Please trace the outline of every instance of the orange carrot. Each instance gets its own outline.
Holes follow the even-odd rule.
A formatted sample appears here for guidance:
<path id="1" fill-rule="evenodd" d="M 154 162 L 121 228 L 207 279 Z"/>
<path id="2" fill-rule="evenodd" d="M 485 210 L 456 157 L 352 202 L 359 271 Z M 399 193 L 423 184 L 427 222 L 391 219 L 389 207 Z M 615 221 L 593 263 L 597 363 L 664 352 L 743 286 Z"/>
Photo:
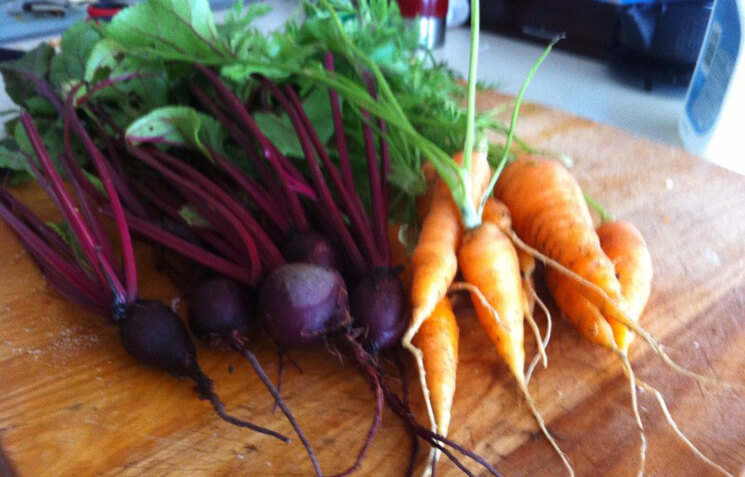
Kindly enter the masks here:
<path id="1" fill-rule="evenodd" d="M 451 198 L 447 185 L 442 181 L 437 182 L 429 211 L 422 225 L 418 241 L 412 257 L 412 288 L 411 292 L 412 314 L 409 328 L 404 337 L 404 343 L 409 343 L 425 319 L 431 315 L 436 305 L 445 295 L 457 271 L 457 263 L 456 250 L 461 238 L 462 230 L 457 209 Z"/>
<path id="2" fill-rule="evenodd" d="M 418 371 L 420 384 L 432 430 L 438 433 L 438 427 L 442 422 L 435 413 L 435 408 L 441 409 L 452 403 L 434 402 L 429 389 L 455 388 L 454 373 L 440 376 L 452 380 L 447 383 L 434 384 L 427 376 L 428 370 L 425 364 L 425 358 L 429 364 L 443 362 L 449 358 L 438 353 L 445 348 L 434 343 L 430 345 L 429 340 L 435 338 L 427 332 L 414 345 L 413 340 L 427 320 L 433 316 L 437 307 L 446 297 L 447 291 L 457 271 L 456 249 L 460 241 L 462 233 L 458 211 L 453 201 L 447 186 L 441 179 L 437 181 L 429 209 L 423 222 L 418 241 L 412 257 L 411 305 L 412 313 L 408 327 L 402 339 L 402 346 L 414 355 Z M 440 454 L 433 451 L 430 455 L 430 461 L 434 463 Z M 457 333 L 448 337 L 456 340 L 449 348 L 457 348 Z"/>
<path id="3" fill-rule="evenodd" d="M 415 251 L 412 257 L 412 276 L 411 295 L 412 313 L 409 326 L 402 339 L 402 345 L 413 354 L 418 368 L 420 382 L 431 424 L 432 429 L 441 432 L 440 427 L 444 425 L 448 427 L 452 398 L 447 398 L 450 389 L 455 390 L 455 367 L 448 373 L 440 372 L 435 363 L 457 363 L 452 354 L 458 347 L 458 334 L 450 332 L 435 337 L 432 333 L 425 333 L 414 343 L 414 338 L 430 317 L 439 315 L 442 310 L 436 309 L 443 300 L 457 272 L 457 251 L 462 235 L 460 215 L 447 184 L 439 177 L 434 185 Z M 474 154 L 474 162 L 471 170 L 472 194 L 469 198 L 477 204 L 489 178 L 489 170 L 485 154 Z M 457 154 L 453 159 L 457 164 L 462 162 L 462 154 Z M 435 369 L 436 377 L 428 377 L 429 368 Z M 433 452 L 430 456 L 431 461 L 436 461 L 439 453 Z M 436 324 L 435 329 L 447 331 L 446 327 Z M 421 214 L 427 204 L 418 208 Z"/>
<path id="4" fill-rule="evenodd" d="M 641 437 L 640 456 L 640 473 L 643 473 L 646 451 L 646 441 L 636 396 L 636 386 L 644 388 L 656 397 L 670 426 L 698 457 L 725 474 L 730 475 L 726 470 L 706 457 L 680 430 L 670 414 L 661 393 L 649 384 L 635 377 L 627 354 L 631 339 L 629 328 L 642 336 L 665 362 L 681 372 L 702 381 L 707 379 L 682 368 L 670 359 L 656 340 L 636 323 L 648 299 L 652 273 L 650 257 L 642 237 L 634 228 L 627 224 L 617 224 L 601 227 L 600 234 L 594 230 L 588 208 L 581 190 L 571 174 L 558 162 L 539 158 L 521 157 L 506 167 L 494 191 L 510 209 L 515 233 L 550 265 L 546 271 L 546 283 L 558 307 L 587 339 L 612 349 L 621 360 L 629 380 L 633 411 Z"/>
<path id="5" fill-rule="evenodd" d="M 426 374 L 426 381 L 435 421 L 436 431 L 443 436 L 447 436 L 451 417 L 451 411 L 456 385 L 456 374 L 458 358 L 458 345 L 459 341 L 458 328 L 455 317 L 449 298 L 446 296 L 438 303 L 433 312 L 422 325 L 413 340 L 413 344 L 423 352 L 423 364 Z"/>
<path id="6" fill-rule="evenodd" d="M 412 257 L 412 288 L 411 292 L 412 314 L 409 327 L 402 340 L 402 345 L 417 356 L 417 352 L 411 345 L 411 341 L 421 325 L 432 313 L 436 305 L 445 295 L 457 271 L 457 262 L 456 251 L 462 235 L 460 216 L 447 185 L 442 179 L 437 179 L 427 214 L 423 221 L 418 242 Z M 489 169 L 485 154 L 474 154 L 471 171 L 472 193 L 471 200 L 478 204 L 482 192 L 489 180 Z M 457 154 L 453 159 L 457 164 L 462 162 L 462 154 Z M 422 377 L 422 386 L 426 384 Z"/>
<path id="7" fill-rule="evenodd" d="M 621 286 L 621 290 L 626 303 L 627 313 L 630 319 L 637 321 L 643 312 L 650 295 L 652 277 L 653 273 L 651 256 L 645 241 L 641 234 L 632 224 L 622 221 L 612 221 L 600 225 L 596 230 L 603 250 L 612 261 Z M 614 334 L 615 341 L 622 352 L 627 352 L 631 343 L 633 335 L 627 327 L 612 318 L 609 322 Z"/>
<path id="8" fill-rule="evenodd" d="M 524 369 L 523 333 L 524 304 L 518 258 L 510 239 L 491 222 L 484 222 L 478 227 L 468 232 L 464 238 L 458 252 L 458 262 L 465 281 L 481 291 L 491 309 L 475 296 L 472 300 L 482 328 L 496 346 L 499 353 L 515 376 L 522 377 Z M 501 326 L 495 319 L 494 310 L 501 322 Z"/>
<path id="9" fill-rule="evenodd" d="M 543 359 L 544 367 L 547 363 L 545 351 L 546 344 L 541 338 L 539 329 L 533 317 L 533 313 L 536 295 L 534 291 L 534 281 L 533 274 L 535 270 L 535 261 L 533 256 L 521 250 L 516 250 L 523 293 L 522 294 L 524 316 L 533 330 L 539 350 L 538 356 Z M 482 221 L 494 224 L 505 234 L 511 233 L 511 219 L 509 210 L 506 205 L 493 197 L 489 197 L 485 203 L 484 209 L 482 213 Z M 550 316 L 547 313 L 547 319 L 550 320 Z"/>
<path id="10" fill-rule="evenodd" d="M 523 156 L 506 166 L 495 187 L 495 195 L 506 204 L 511 213 L 513 228 L 517 235 L 529 245 L 596 287 L 589 287 L 583 282 L 583 294 L 603 315 L 625 321 L 621 288 L 612 263 L 602 249 L 583 195 L 578 183 L 564 166 L 556 161 L 542 158 Z"/>
<path id="11" fill-rule="evenodd" d="M 489 338 L 493 342 L 500 357 L 504 360 L 517 382 L 542 430 L 561 458 L 571 475 L 573 470 L 566 457 L 546 428 L 545 423 L 528 390 L 525 375 L 525 358 L 523 336 L 524 332 L 523 321 L 530 313 L 521 278 L 519 258 L 511 240 L 502 230 L 510 228 L 510 215 L 505 206 L 494 199 L 488 199 L 485 204 L 480 225 L 467 231 L 458 250 L 458 265 L 465 281 L 479 293 L 471 292 L 472 301 L 482 328 Z M 478 160 L 486 162 L 485 157 L 475 158 L 473 165 L 477 168 Z M 537 337 L 539 347 L 542 346 L 539 333 Z"/>

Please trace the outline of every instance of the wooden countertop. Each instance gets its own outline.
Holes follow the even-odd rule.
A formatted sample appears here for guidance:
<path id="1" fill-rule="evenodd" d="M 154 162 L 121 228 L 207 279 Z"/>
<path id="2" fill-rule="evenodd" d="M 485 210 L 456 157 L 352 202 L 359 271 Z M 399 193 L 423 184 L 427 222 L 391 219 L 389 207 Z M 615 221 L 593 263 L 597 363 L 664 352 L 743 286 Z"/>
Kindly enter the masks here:
<path id="1" fill-rule="evenodd" d="M 311 475 L 312 468 L 302 447 L 281 413 L 272 414 L 272 400 L 245 362 L 237 354 L 199 348 L 201 362 L 230 412 L 295 437 L 289 445 L 228 425 L 215 417 L 209 405 L 195 396 L 190 383 L 137 365 L 121 348 L 114 325 L 63 300 L 43 279 L 8 227 L 0 223 L 0 446 L 21 476 L 148 475 Z M 618 130 L 535 105 L 523 105 L 518 131 L 533 145 L 567 153 L 575 160 L 574 172 L 584 189 L 618 217 L 635 223 L 649 242 L 655 266 L 653 292 L 641 324 L 666 346 L 671 356 L 688 369 L 725 381 L 745 383 L 745 178 L 697 159 L 676 148 L 651 143 Z M 567 322 L 557 317 L 549 350 L 549 368 L 537 370 L 529 386 L 550 427 L 580 476 L 635 476 L 639 441 L 630 407 L 628 384 L 615 355 L 584 340 Z M 450 437 L 487 457 L 505 476 L 563 475 L 562 464 L 538 429 L 507 371 L 469 312 L 461 315 L 460 364 Z M 282 393 L 312 442 L 324 473 L 339 472 L 352 463 L 372 417 L 373 395 L 355 366 L 319 349 L 292 353 L 305 372 L 288 367 Z M 666 367 L 640 339 L 632 345 L 631 360 L 638 374 L 661 390 L 680 427 L 700 449 L 735 475 L 745 473 L 745 394 L 719 387 L 704 387 Z M 647 475 L 682 476 L 719 475 L 693 455 L 672 433 L 652 395 L 641 393 L 639 402 L 648 440 Z M 403 475 L 411 443 L 403 423 L 386 409 L 383 424 L 358 475 Z M 150 249 L 138 248 L 143 296 L 174 301 L 182 313 L 185 309 L 173 287 L 150 267 Z M 265 337 L 260 336 L 250 344 L 270 375 L 277 373 L 276 352 Z M 36 187 L 23 187 L 19 196 L 49 218 L 52 208 Z M 445 460 L 438 466 L 438 475 L 457 475 L 457 468 Z M 483 94 L 479 105 L 489 107 L 506 98 Z M 427 417 L 415 392 L 415 410 L 423 422 Z M 533 338 L 527 337 L 527 353 L 534 352 Z"/>

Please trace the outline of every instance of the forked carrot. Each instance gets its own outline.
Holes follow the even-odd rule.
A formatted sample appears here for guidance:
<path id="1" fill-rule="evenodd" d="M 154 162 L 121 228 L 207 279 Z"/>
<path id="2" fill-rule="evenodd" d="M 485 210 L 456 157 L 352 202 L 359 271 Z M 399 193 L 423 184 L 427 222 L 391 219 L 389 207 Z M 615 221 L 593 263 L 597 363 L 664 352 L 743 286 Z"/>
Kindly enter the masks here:
<path id="1" fill-rule="evenodd" d="M 653 272 L 651 255 L 641 233 L 630 223 L 623 221 L 612 221 L 601 224 L 596 230 L 603 250 L 612 262 L 621 286 L 621 290 L 626 302 L 626 307 L 629 318 L 638 321 L 645 307 L 650 295 Z M 610 320 L 610 325 L 613 330 L 615 342 L 622 352 L 627 353 L 634 335 L 626 326 L 615 320 Z"/>
<path id="2" fill-rule="evenodd" d="M 435 383 L 426 376 L 428 372 L 425 360 L 434 363 L 438 361 L 452 361 L 452 356 L 430 353 L 440 353 L 445 349 L 457 349 L 457 333 L 445 335 L 453 342 L 445 348 L 437 341 L 430 345 L 426 340 L 433 337 L 429 334 L 417 340 L 418 345 L 412 342 L 423 325 L 435 312 L 437 306 L 445 297 L 457 272 L 458 261 L 456 254 L 462 235 L 461 216 L 453 200 L 450 189 L 442 179 L 437 178 L 429 202 L 429 208 L 423 221 L 418 241 L 412 257 L 412 274 L 411 297 L 412 313 L 409 326 L 402 339 L 402 345 L 414 355 L 419 373 L 420 384 L 433 430 L 438 430 L 438 418 L 434 407 L 440 408 L 441 418 L 444 414 L 443 409 L 452 407 L 452 400 L 436 401 L 440 396 L 432 396 L 430 383 Z M 485 154 L 476 153 L 474 165 L 470 168 L 472 192 L 469 200 L 477 204 L 489 178 L 489 168 Z M 452 373 L 441 375 L 450 382 L 435 384 L 441 388 L 455 388 L 455 368 Z M 463 160 L 463 154 L 457 154 L 452 158 L 455 163 L 460 164 Z M 439 454 L 433 451 L 430 461 L 435 462 Z"/>
<path id="3" fill-rule="evenodd" d="M 648 299 L 651 280 L 651 260 L 641 234 L 629 225 L 608 226 L 603 232 L 603 244 L 593 227 L 587 204 L 579 186 L 570 173 L 559 162 L 535 157 L 521 157 L 506 167 L 494 191 L 510 208 L 515 231 L 524 244 L 550 265 L 546 271 L 546 283 L 558 307 L 587 339 L 613 350 L 621 359 L 629 379 L 633 410 L 641 436 L 640 459 L 640 473 L 643 472 L 646 453 L 646 441 L 636 398 L 636 385 L 654 392 L 671 426 L 679 437 L 703 460 L 727 475 L 727 471 L 703 455 L 680 431 L 670 415 L 659 392 L 651 386 L 635 377 L 627 353 L 630 342 L 629 328 L 642 336 L 667 363 L 688 375 L 704 380 L 701 376 L 679 367 L 666 355 L 657 341 L 636 323 Z"/>

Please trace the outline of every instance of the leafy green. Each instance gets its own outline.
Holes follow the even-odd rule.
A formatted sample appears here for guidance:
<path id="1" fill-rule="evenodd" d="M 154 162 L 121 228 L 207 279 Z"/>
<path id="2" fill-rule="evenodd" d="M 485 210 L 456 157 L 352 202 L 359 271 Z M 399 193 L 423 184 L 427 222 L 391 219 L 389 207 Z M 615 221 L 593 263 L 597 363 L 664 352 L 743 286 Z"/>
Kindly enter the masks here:
<path id="1" fill-rule="evenodd" d="M 197 109 L 189 87 L 197 83 L 212 97 L 215 93 L 193 66 L 197 63 L 213 67 L 241 101 L 245 101 L 264 134 L 289 158 L 304 156 L 289 119 L 268 94 L 256 100 L 257 74 L 297 92 L 312 123 L 333 158 L 338 158 L 331 139 L 335 133 L 327 90 L 334 89 L 341 98 L 343 126 L 361 196 L 367 195 L 363 133 L 364 111 L 376 118 L 370 125 L 380 135 L 378 119 L 386 122 L 386 138 L 390 152 L 392 197 L 402 202 L 398 210 L 413 210 L 405 202 L 426 189 L 421 164 L 431 160 L 460 203 L 467 194 L 467 169 L 452 162 L 451 155 L 463 149 L 468 122 L 464 107 L 466 89 L 453 72 L 417 46 L 418 35 L 401 16 L 396 3 L 388 0 L 332 0 L 304 1 L 302 19 L 292 19 L 278 30 L 265 34 L 255 27 L 256 20 L 271 10 L 266 4 L 254 3 L 247 7 L 239 0 L 218 26 L 206 0 L 145 0 L 122 11 L 106 26 L 77 25 L 64 35 L 61 53 L 41 49 L 26 59 L 21 68 L 50 80 L 60 96 L 79 80 L 86 84 L 77 95 L 85 122 L 96 127 L 126 129 L 131 140 L 184 145 L 207 154 L 207 145 L 227 154 L 251 174 L 247 159 L 214 118 Z M 61 151 L 61 124 L 48 103 L 35 96 L 27 81 L 19 83 L 8 83 L 19 105 L 29 110 L 45 133 L 44 139 L 54 159 Z M 488 113 L 477 113 L 472 121 L 475 139 L 480 140 L 491 130 L 506 135 L 510 129 Z M 334 72 L 327 71 L 323 62 L 328 53 L 334 54 Z M 104 125 L 99 113 L 105 114 L 110 122 Z M 374 84 L 373 92 L 366 80 Z"/>
<path id="2" fill-rule="evenodd" d="M 51 61 L 49 75 L 52 85 L 60 87 L 68 83 L 77 81 L 84 76 L 87 60 L 100 36 L 93 23 L 79 22 L 72 26 L 62 35 L 61 44 L 61 53 L 54 56 Z"/>
<path id="3" fill-rule="evenodd" d="M 154 143 L 161 143 L 191 147 L 203 153 L 206 157 L 210 157 L 208 146 L 220 152 L 226 135 L 222 127 L 214 118 L 198 112 L 192 108 L 184 106 L 166 106 L 154 110 L 132 123 L 126 130 L 126 138 L 133 143 L 149 142 Z"/>
<path id="4" fill-rule="evenodd" d="M 28 108 L 28 100 L 39 99 L 34 86 L 25 75 L 18 73 L 17 70 L 28 72 L 45 79 L 48 76 L 52 59 L 54 55 L 54 49 L 46 43 L 41 43 L 35 48 L 29 51 L 19 59 L 12 61 L 6 63 L 0 67 L 5 85 L 6 92 L 13 102 L 22 107 Z"/>
<path id="5" fill-rule="evenodd" d="M 219 34 L 209 4 L 207 0 L 157 0 L 138 3 L 123 10 L 116 15 L 106 29 L 106 36 L 139 53 L 166 58 L 191 60 L 198 59 L 206 64 L 219 63 L 232 56 L 230 47 Z"/>
<path id="6" fill-rule="evenodd" d="M 5 138 L 0 141 L 0 170 L 5 170 L 9 177 L 10 184 L 17 184 L 32 178 L 32 172 L 24 156 L 14 143 L 11 138 Z"/>
<path id="7" fill-rule="evenodd" d="M 185 220 L 187 224 L 191 227 L 211 227 L 210 222 L 201 215 L 199 213 L 193 206 L 189 205 L 185 205 L 180 208 L 178 212 L 180 217 Z"/>
<path id="8" fill-rule="evenodd" d="M 291 122 L 286 113 L 280 115 L 272 113 L 259 112 L 253 116 L 262 131 L 273 144 L 286 156 L 299 158 L 303 156 L 303 151 Z M 303 101 L 304 108 L 321 141 L 325 143 L 333 136 L 334 128 L 328 90 L 322 87 L 316 87 Z"/>

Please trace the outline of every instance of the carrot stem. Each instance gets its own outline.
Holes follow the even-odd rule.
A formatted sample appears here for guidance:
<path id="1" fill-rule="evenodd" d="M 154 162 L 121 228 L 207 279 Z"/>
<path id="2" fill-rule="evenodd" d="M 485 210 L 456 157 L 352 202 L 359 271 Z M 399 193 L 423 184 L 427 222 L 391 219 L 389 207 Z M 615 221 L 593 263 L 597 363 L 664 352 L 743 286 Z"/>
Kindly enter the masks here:
<path id="1" fill-rule="evenodd" d="M 489 183 L 483 194 L 479 207 L 479 214 L 483 211 L 486 201 L 491 194 L 496 184 L 498 178 L 506 164 L 509 155 L 521 103 L 528 86 L 540 66 L 546 58 L 555 44 L 564 37 L 560 35 L 553 39 L 533 65 L 522 85 L 516 98 L 504 147 L 502 157 L 501 157 Z M 476 3 L 476 0 L 472 0 L 472 3 Z"/>

